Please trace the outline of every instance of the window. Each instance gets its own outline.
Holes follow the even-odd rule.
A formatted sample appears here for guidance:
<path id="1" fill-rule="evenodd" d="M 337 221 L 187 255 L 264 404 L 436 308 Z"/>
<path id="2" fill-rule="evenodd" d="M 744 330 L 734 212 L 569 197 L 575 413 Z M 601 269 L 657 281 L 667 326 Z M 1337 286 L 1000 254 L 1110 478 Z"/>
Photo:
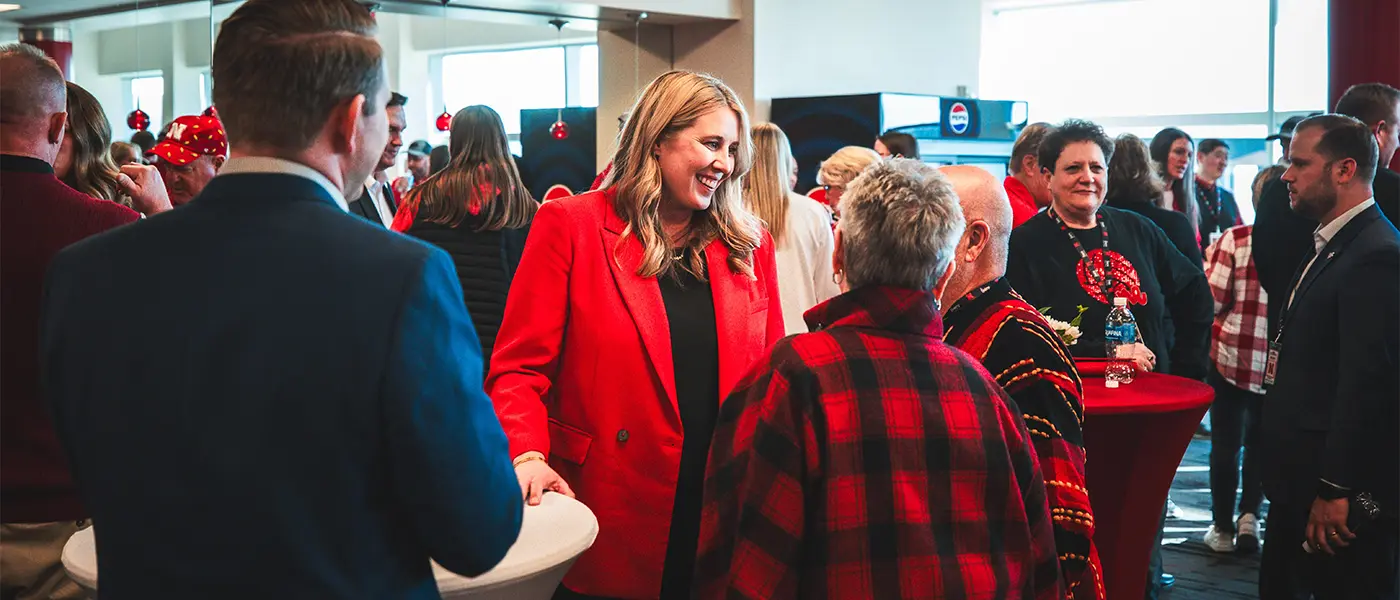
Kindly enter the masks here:
<path id="1" fill-rule="evenodd" d="M 151 123 L 150 130 L 158 135 L 164 123 L 163 107 L 164 93 L 164 80 L 162 76 L 141 76 L 128 79 L 130 91 L 130 105 L 127 113 L 139 108 L 150 116 Z"/>
<path id="2" fill-rule="evenodd" d="M 1319 0 L 1278 0 L 1278 23 L 1276 31 L 1275 64 L 1275 111 L 1312 111 L 1327 110 L 1329 53 L 1328 40 L 1328 4 Z"/>
<path id="3" fill-rule="evenodd" d="M 596 43 L 565 47 L 557 46 L 527 49 L 449 54 L 441 58 L 441 91 L 443 103 L 448 111 L 453 113 L 465 106 L 483 104 L 499 112 L 514 153 L 519 153 L 520 113 L 522 109 L 553 108 L 567 106 L 596 106 L 598 102 L 598 49 Z M 434 143 L 446 143 L 446 133 L 435 136 Z"/>
<path id="4" fill-rule="evenodd" d="M 213 104 L 212 97 L 212 74 L 208 71 L 200 72 L 200 102 L 201 110 L 207 109 Z"/>
<path id="5" fill-rule="evenodd" d="M 984 22 L 981 68 L 983 97 L 1028 100 L 1032 121 L 1057 121 L 1073 116 L 1171 115 L 1267 111 L 1269 0 L 1143 0 L 1132 2 L 1077 2 L 991 10 Z"/>
<path id="6" fill-rule="evenodd" d="M 576 75 L 579 81 L 579 97 L 578 102 L 573 104 L 577 106 L 596 107 L 599 103 L 599 50 L 596 44 L 579 46 L 577 70 L 570 75 Z"/>

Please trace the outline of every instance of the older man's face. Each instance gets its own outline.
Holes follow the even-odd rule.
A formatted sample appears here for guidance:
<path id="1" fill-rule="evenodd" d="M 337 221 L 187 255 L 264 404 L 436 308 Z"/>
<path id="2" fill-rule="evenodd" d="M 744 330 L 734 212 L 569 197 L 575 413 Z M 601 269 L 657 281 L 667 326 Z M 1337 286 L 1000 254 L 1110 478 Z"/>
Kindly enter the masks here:
<path id="1" fill-rule="evenodd" d="M 164 182 L 172 205 L 177 206 L 187 203 L 200 193 L 214 177 L 225 160 L 222 156 L 212 156 L 204 155 L 186 165 L 177 165 L 167 160 L 159 160 L 156 164 Z"/>

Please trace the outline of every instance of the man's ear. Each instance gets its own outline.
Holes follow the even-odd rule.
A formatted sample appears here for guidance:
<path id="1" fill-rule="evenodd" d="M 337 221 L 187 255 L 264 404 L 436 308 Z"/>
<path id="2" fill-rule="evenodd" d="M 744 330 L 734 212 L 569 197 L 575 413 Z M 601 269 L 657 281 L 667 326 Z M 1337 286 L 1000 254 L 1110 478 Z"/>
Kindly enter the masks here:
<path id="1" fill-rule="evenodd" d="M 216 172 L 222 167 L 226 160 L 226 157 L 221 155 L 215 155 L 213 158 L 213 162 L 214 168 Z"/>
<path id="2" fill-rule="evenodd" d="M 367 99 L 365 95 L 359 94 L 339 106 L 332 114 L 332 140 L 335 152 L 345 154 L 353 154 L 357 151 L 362 130 L 366 120 L 363 111 Z"/>
<path id="3" fill-rule="evenodd" d="M 965 236 L 967 240 L 967 247 L 961 262 L 972 264 L 976 262 L 989 245 L 991 232 L 987 223 L 982 220 L 975 220 L 967 226 Z"/>
<path id="4" fill-rule="evenodd" d="M 46 137 L 48 142 L 52 144 L 61 144 L 65 133 L 67 112 L 54 113 L 49 118 L 49 125 Z"/>
<path id="5" fill-rule="evenodd" d="M 1356 176 L 1357 172 L 1357 164 L 1355 160 L 1350 158 L 1344 158 L 1333 164 L 1333 174 L 1336 184 L 1341 185 L 1349 184 Z"/>

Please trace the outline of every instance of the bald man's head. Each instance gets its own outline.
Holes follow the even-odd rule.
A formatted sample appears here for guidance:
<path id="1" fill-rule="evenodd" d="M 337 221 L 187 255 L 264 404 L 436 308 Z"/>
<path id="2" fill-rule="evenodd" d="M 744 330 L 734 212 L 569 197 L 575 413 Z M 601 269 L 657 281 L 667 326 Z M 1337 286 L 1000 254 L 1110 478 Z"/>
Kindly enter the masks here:
<path id="1" fill-rule="evenodd" d="M 55 62 L 36 48 L 27 44 L 16 43 L 0 46 L 0 125 L 4 130 L 0 135 L 3 143 L 0 152 L 33 156 L 52 162 L 62 138 L 66 107 L 66 90 L 64 78 Z"/>
<path id="2" fill-rule="evenodd" d="M 942 172 L 951 180 L 960 199 L 965 218 L 969 224 L 978 219 L 985 221 L 991 229 L 994 238 L 1001 238 L 1003 245 L 1009 237 L 1013 219 L 1011 205 L 1002 182 L 988 171 L 979 167 L 964 165 L 941 167 Z"/>
<path id="3" fill-rule="evenodd" d="M 941 172 L 951 181 L 960 201 L 966 223 L 965 231 L 954 256 L 955 272 L 945 288 L 943 300 L 945 306 L 978 286 L 988 283 L 1004 275 L 1013 218 L 1009 199 L 1001 181 L 985 169 L 973 166 L 958 165 L 942 167 Z"/>

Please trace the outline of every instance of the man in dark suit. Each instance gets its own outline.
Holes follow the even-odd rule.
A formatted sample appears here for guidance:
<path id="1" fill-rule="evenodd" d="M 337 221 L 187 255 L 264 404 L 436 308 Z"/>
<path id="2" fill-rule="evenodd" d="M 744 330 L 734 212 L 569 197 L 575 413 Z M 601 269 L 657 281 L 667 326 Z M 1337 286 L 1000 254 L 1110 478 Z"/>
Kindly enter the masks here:
<path id="1" fill-rule="evenodd" d="M 1254 259 L 1261 287 L 1272 297 L 1280 297 L 1311 245 L 1312 235 L 1317 226 L 1316 222 L 1291 210 L 1288 187 L 1283 181 L 1276 180 L 1265 185 L 1258 203 L 1253 233 Z M 1386 168 L 1400 146 L 1400 90 L 1380 83 L 1354 85 L 1345 92 L 1336 105 L 1334 112 L 1359 119 L 1371 130 L 1379 148 L 1379 167 L 1374 178 L 1373 187 L 1377 208 L 1394 224 L 1400 224 L 1400 175 Z M 1270 331 L 1277 326 L 1280 303 L 1271 302 L 1269 308 Z"/>
<path id="2" fill-rule="evenodd" d="M 402 134 L 406 127 L 406 118 L 404 113 L 407 97 L 392 91 L 386 106 L 388 140 L 371 175 L 365 182 L 361 192 L 349 205 L 349 211 L 386 228 L 392 224 L 398 205 L 397 193 L 387 179 L 385 171 L 394 165 L 402 145 Z"/>
<path id="3" fill-rule="evenodd" d="M 346 214 L 346 192 L 357 194 L 385 146 L 385 71 L 372 15 L 355 0 L 248 0 L 224 22 L 214 51 L 215 100 L 232 146 L 231 157 L 202 193 L 184 207 L 81 242 L 58 254 L 49 273 L 40 349 L 54 421 L 95 526 L 103 598 L 438 598 L 430 558 L 454 572 L 474 576 L 494 567 L 517 538 L 522 516 L 522 500 L 501 426 L 482 387 L 482 354 L 450 260 L 443 251 Z"/>
<path id="4" fill-rule="evenodd" d="M 1323 115 L 1306 120 L 1297 127 L 1291 149 L 1292 163 L 1281 179 L 1288 187 L 1294 211 L 1320 224 L 1313 235 L 1314 243 L 1291 282 L 1269 301 L 1283 310 L 1280 325 L 1273 336 L 1265 383 L 1269 388 L 1260 434 L 1264 488 L 1272 502 L 1260 575 L 1260 595 L 1265 600 L 1301 597 L 1360 599 L 1397 598 L 1397 575 L 1400 571 L 1400 521 L 1396 517 L 1400 502 L 1400 437 L 1395 431 L 1400 411 L 1400 232 L 1377 210 L 1372 187 L 1379 152 L 1373 134 L 1361 121 L 1341 115 Z M 1381 514 L 1371 520 L 1363 494 L 1371 495 Z"/>

